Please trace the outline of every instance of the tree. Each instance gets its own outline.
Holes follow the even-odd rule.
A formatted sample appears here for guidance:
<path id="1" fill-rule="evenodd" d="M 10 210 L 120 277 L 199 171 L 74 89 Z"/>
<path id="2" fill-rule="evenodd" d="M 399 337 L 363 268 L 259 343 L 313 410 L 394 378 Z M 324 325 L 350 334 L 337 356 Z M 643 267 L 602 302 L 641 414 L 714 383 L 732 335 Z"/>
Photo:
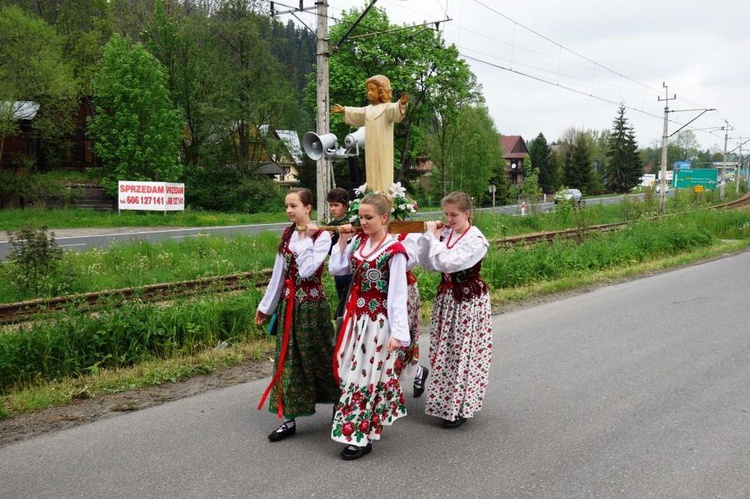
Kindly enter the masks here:
<path id="1" fill-rule="evenodd" d="M 179 112 L 173 108 L 166 86 L 166 76 L 162 66 L 141 44 L 134 44 L 115 34 L 105 47 L 101 67 L 94 80 L 95 104 L 95 115 L 89 126 L 89 131 L 95 142 L 94 149 L 107 171 L 103 184 L 111 190 L 115 189 L 117 180 L 177 181 L 182 171 L 178 161 L 179 144 L 182 134 L 182 119 Z"/>
<path id="2" fill-rule="evenodd" d="M 445 137 L 449 137 L 452 143 L 450 149 L 450 160 L 445 162 L 447 167 L 441 175 L 445 181 L 435 182 L 432 187 L 441 198 L 450 190 L 461 190 L 478 200 L 486 200 L 493 171 L 503 164 L 502 155 L 497 132 L 487 107 L 483 105 L 469 105 L 460 109 L 455 121 L 443 128 L 444 134 L 429 133 L 426 142 L 428 150 L 440 150 L 439 144 L 431 148 L 430 144 L 438 142 Z"/>
<path id="3" fill-rule="evenodd" d="M 224 3 L 209 19 L 210 37 L 217 42 L 218 49 L 215 69 L 220 76 L 216 82 L 217 86 L 208 97 L 209 103 L 217 112 L 213 116 L 215 123 L 214 133 L 222 133 L 231 138 L 232 150 L 239 165 L 254 165 L 259 158 L 251 157 L 251 151 L 258 151 L 262 148 L 250 148 L 251 142 L 262 139 L 256 133 L 257 127 L 267 124 L 275 127 L 291 114 L 296 113 L 297 103 L 291 86 L 282 76 L 281 66 L 270 50 L 270 43 L 262 34 L 268 30 L 268 19 L 255 11 L 255 2 L 244 0 L 232 0 Z"/>
<path id="4" fill-rule="evenodd" d="M 466 106 L 479 103 L 480 89 L 466 62 L 460 58 L 455 46 L 446 47 L 441 35 L 430 29 L 401 27 L 390 24 L 387 16 L 383 10 L 376 8 L 370 10 L 350 36 L 330 58 L 330 88 L 331 102 L 354 106 L 366 105 L 365 82 L 368 77 L 378 74 L 386 75 L 390 79 L 395 100 L 406 91 L 411 97 L 406 117 L 395 129 L 396 179 L 402 179 L 405 170 L 420 156 L 428 155 L 435 165 L 433 176 L 438 175 L 442 187 L 447 185 L 450 166 L 459 110 Z M 344 13 L 341 21 L 331 28 L 331 41 L 336 44 L 360 15 L 359 10 L 353 9 Z M 331 130 L 340 137 L 350 130 L 338 115 L 331 119 Z M 315 93 L 314 81 L 307 88 L 307 101 L 312 104 Z M 427 145 L 427 134 L 432 134 L 431 142 Z"/>
<path id="5" fill-rule="evenodd" d="M 608 140 L 606 153 L 608 160 L 605 171 L 605 186 L 611 192 L 624 193 L 628 192 L 639 183 L 639 180 L 643 173 L 643 165 L 633 130 L 625 116 L 625 108 L 623 104 L 619 107 L 618 114 L 613 123 L 613 128 Z"/>
<path id="6" fill-rule="evenodd" d="M 699 144 L 695 136 L 695 133 L 691 130 L 684 130 L 677 133 L 676 137 L 669 142 L 675 146 L 676 146 L 677 154 L 674 159 L 684 161 L 692 161 L 699 155 Z"/>
<path id="7" fill-rule="evenodd" d="M 546 193 L 554 193 L 559 186 L 559 174 L 554 168 L 552 161 L 552 156 L 550 148 L 544 135 L 540 132 L 538 136 L 529 143 L 529 156 L 531 163 L 537 171 L 539 187 Z"/>
<path id="8" fill-rule="evenodd" d="M 565 139 L 564 182 L 567 187 L 580 189 L 583 193 L 590 193 L 592 180 L 591 155 L 591 146 L 592 140 L 590 134 L 581 130 L 569 129 L 565 135 Z"/>
<path id="9" fill-rule="evenodd" d="M 62 55 L 62 41 L 58 34 L 41 19 L 25 13 L 17 6 L 5 6 L 0 11 L 0 161 L 2 157 L 5 138 L 19 132 L 17 115 L 21 101 L 31 101 L 39 105 L 39 111 L 33 121 L 34 137 L 38 137 L 50 148 L 55 147 L 65 135 L 72 130 L 76 96 L 75 86 L 70 67 L 64 61 Z M 54 158 L 50 151 L 43 151 L 50 161 Z"/>
<path id="10" fill-rule="evenodd" d="M 528 158 L 524 158 L 524 162 L 523 166 L 525 174 L 521 187 L 521 194 L 524 199 L 529 201 L 532 206 L 534 206 L 541 195 L 542 191 L 538 179 L 538 169 L 534 166 L 532 161 Z"/>

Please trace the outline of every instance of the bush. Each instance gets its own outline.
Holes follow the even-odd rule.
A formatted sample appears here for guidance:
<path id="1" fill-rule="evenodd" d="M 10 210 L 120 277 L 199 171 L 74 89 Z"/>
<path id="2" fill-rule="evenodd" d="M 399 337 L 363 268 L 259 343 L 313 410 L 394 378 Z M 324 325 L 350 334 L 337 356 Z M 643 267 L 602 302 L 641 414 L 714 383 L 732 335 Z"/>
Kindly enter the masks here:
<path id="1" fill-rule="evenodd" d="M 236 213 L 240 212 L 251 213 L 278 211 L 283 206 L 284 192 L 276 183 L 266 177 L 245 175 L 235 169 L 224 167 L 192 167 L 187 170 L 185 175 L 186 193 L 186 203 L 192 209 L 200 209 L 209 211 L 228 212 Z"/>
<path id="2" fill-rule="evenodd" d="M 47 227 L 43 226 L 39 229 L 35 229 L 30 226 L 26 226 L 19 230 L 9 232 L 9 240 L 11 248 L 8 255 L 10 279 L 11 284 L 23 290 L 37 294 L 44 293 L 54 295 L 57 291 L 55 281 L 60 273 L 63 252 L 54 239 L 54 233 L 47 235 Z"/>

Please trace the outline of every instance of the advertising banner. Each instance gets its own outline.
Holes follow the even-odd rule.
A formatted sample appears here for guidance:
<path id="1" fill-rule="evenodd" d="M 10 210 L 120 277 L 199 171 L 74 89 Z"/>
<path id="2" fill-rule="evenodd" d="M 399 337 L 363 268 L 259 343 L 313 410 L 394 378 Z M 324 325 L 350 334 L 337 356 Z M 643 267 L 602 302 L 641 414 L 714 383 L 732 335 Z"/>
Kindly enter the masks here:
<path id="1" fill-rule="evenodd" d="M 164 211 L 184 211 L 184 184 L 180 183 L 129 181 L 118 181 L 118 210 Z"/>

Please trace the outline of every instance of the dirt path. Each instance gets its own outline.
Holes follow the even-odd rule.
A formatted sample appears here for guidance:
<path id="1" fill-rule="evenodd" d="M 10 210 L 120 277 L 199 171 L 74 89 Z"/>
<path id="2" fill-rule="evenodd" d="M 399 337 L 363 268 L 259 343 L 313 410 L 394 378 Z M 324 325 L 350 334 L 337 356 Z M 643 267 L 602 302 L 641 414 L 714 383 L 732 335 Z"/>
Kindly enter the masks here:
<path id="1" fill-rule="evenodd" d="M 40 435 L 58 431 L 133 411 L 141 410 L 175 400 L 199 394 L 207 391 L 272 376 L 272 361 L 249 361 L 239 365 L 220 369 L 204 375 L 200 375 L 174 383 L 169 383 L 88 399 L 78 400 L 71 404 L 20 415 L 0 421 L 0 447 Z"/>

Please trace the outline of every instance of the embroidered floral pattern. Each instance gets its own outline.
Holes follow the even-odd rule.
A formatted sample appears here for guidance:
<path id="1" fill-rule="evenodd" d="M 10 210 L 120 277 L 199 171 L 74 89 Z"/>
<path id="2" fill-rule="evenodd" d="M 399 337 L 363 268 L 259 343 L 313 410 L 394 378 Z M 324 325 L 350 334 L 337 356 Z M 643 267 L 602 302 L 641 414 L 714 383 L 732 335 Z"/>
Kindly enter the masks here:
<path id="1" fill-rule="evenodd" d="M 440 287 L 436 297 L 430 327 L 430 360 L 432 367 L 425 405 L 425 412 L 429 415 L 452 420 L 459 416 L 469 418 L 482 407 L 488 381 L 492 352 L 492 334 L 490 294 L 473 279 Z M 456 294 L 456 290 L 468 289 L 472 292 Z M 473 290 L 485 290 L 477 293 Z"/>

